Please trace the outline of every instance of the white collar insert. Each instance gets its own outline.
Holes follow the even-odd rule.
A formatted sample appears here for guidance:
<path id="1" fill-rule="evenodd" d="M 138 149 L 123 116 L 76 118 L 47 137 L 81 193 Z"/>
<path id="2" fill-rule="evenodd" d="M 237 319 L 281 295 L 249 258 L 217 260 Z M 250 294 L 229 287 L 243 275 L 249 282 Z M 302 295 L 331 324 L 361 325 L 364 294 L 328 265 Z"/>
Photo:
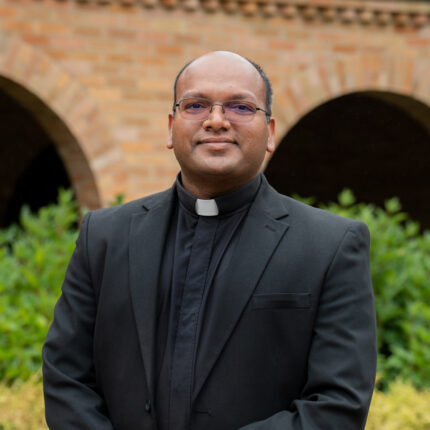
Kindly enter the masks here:
<path id="1" fill-rule="evenodd" d="M 219 210 L 216 202 L 215 199 L 211 199 L 207 200 L 203 199 L 196 199 L 195 205 L 195 209 L 196 213 L 200 216 L 216 216 L 219 214 Z"/>

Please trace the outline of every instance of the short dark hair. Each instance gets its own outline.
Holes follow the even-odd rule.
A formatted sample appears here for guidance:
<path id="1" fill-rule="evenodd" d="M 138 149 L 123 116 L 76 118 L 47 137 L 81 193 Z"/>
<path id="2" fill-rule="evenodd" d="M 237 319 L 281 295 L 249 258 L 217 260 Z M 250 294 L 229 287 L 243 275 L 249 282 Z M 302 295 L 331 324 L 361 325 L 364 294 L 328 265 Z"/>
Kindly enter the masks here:
<path id="1" fill-rule="evenodd" d="M 265 103 L 265 107 L 267 112 L 266 116 L 269 121 L 271 114 L 272 110 L 273 92 L 271 84 L 269 79 L 264 71 L 261 66 L 246 57 L 242 57 L 247 61 L 257 70 L 263 81 L 265 85 L 266 94 Z M 173 107 L 173 111 L 175 111 L 176 106 L 177 84 L 180 77 L 185 70 L 189 65 L 195 61 L 195 58 L 184 65 L 179 71 L 176 76 L 174 83 L 173 91 L 174 97 Z"/>

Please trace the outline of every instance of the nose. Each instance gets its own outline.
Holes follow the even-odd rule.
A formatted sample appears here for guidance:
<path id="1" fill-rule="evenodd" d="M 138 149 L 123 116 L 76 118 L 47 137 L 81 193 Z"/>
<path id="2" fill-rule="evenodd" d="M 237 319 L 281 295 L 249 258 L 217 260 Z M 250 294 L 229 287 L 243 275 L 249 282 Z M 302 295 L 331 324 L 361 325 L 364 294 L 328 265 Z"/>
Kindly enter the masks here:
<path id="1" fill-rule="evenodd" d="M 215 130 L 226 129 L 230 128 L 230 122 L 226 119 L 225 115 L 225 111 L 223 105 L 219 104 L 213 104 L 209 113 L 208 118 L 204 121 L 203 126 L 206 129 L 211 129 Z"/>

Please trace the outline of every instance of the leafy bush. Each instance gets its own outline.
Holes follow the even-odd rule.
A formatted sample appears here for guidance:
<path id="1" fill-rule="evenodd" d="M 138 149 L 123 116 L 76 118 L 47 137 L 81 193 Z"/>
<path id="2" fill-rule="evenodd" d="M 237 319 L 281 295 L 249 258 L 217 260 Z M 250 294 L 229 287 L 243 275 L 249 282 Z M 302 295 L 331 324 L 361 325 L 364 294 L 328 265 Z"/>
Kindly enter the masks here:
<path id="1" fill-rule="evenodd" d="M 328 204 L 325 209 L 343 216 L 364 221 L 368 226 L 371 233 L 371 246 L 370 259 L 378 322 L 378 342 L 380 379 L 378 385 L 381 389 L 387 387 L 389 382 L 398 378 L 411 381 L 415 387 L 430 387 L 430 231 L 420 234 L 419 224 L 411 221 L 401 209 L 398 199 L 394 198 L 385 202 L 385 210 L 368 204 L 356 204 L 352 191 L 346 190 L 339 195 L 339 204 Z"/>
<path id="2" fill-rule="evenodd" d="M 409 383 L 403 383 L 396 381 L 390 385 L 390 391 L 386 393 L 376 390 L 374 393 L 370 409 L 366 430 L 428 430 L 430 427 L 430 410 L 428 406 L 430 403 L 430 391 L 420 391 L 416 389 Z"/>
<path id="3" fill-rule="evenodd" d="M 28 378 L 30 379 L 24 383 L 20 381 L 10 386 L 5 383 L 0 384 L 0 430 L 49 430 L 45 422 L 44 413 L 43 393 L 41 379 L 41 375 L 37 373 Z"/>
<path id="4" fill-rule="evenodd" d="M 60 191 L 58 205 L 52 205 L 42 208 L 37 215 L 31 214 L 27 206 L 22 209 L 20 217 L 21 228 L 14 225 L 0 232 L 0 380 L 12 381 L 18 377 L 25 379 L 32 373 L 39 369 L 41 364 L 41 347 L 52 318 L 54 305 L 60 293 L 60 288 L 67 264 L 74 249 L 77 235 L 77 206 L 70 191 Z"/>

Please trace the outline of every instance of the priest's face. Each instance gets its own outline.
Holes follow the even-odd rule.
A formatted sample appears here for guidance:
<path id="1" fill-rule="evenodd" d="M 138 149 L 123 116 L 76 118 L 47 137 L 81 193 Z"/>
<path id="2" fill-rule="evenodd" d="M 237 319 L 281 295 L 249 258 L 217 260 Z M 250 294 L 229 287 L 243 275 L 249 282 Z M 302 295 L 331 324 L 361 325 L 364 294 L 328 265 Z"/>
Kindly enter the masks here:
<path id="1" fill-rule="evenodd" d="M 179 112 L 169 115 L 169 134 L 168 147 L 173 149 L 181 168 L 183 183 L 196 186 L 210 182 L 228 184 L 231 190 L 248 182 L 258 174 L 266 152 L 272 152 L 274 148 L 274 120 L 267 121 L 266 114 L 259 110 L 244 122 L 226 118 L 222 106 L 217 105 L 233 100 L 249 102 L 266 111 L 265 99 L 266 91 L 264 82 L 256 69 L 248 61 L 236 54 L 217 51 L 199 58 L 190 64 L 179 78 L 177 85 L 177 103 L 185 99 L 206 99 L 212 104 L 216 104 L 206 119 L 197 120 Z"/>

